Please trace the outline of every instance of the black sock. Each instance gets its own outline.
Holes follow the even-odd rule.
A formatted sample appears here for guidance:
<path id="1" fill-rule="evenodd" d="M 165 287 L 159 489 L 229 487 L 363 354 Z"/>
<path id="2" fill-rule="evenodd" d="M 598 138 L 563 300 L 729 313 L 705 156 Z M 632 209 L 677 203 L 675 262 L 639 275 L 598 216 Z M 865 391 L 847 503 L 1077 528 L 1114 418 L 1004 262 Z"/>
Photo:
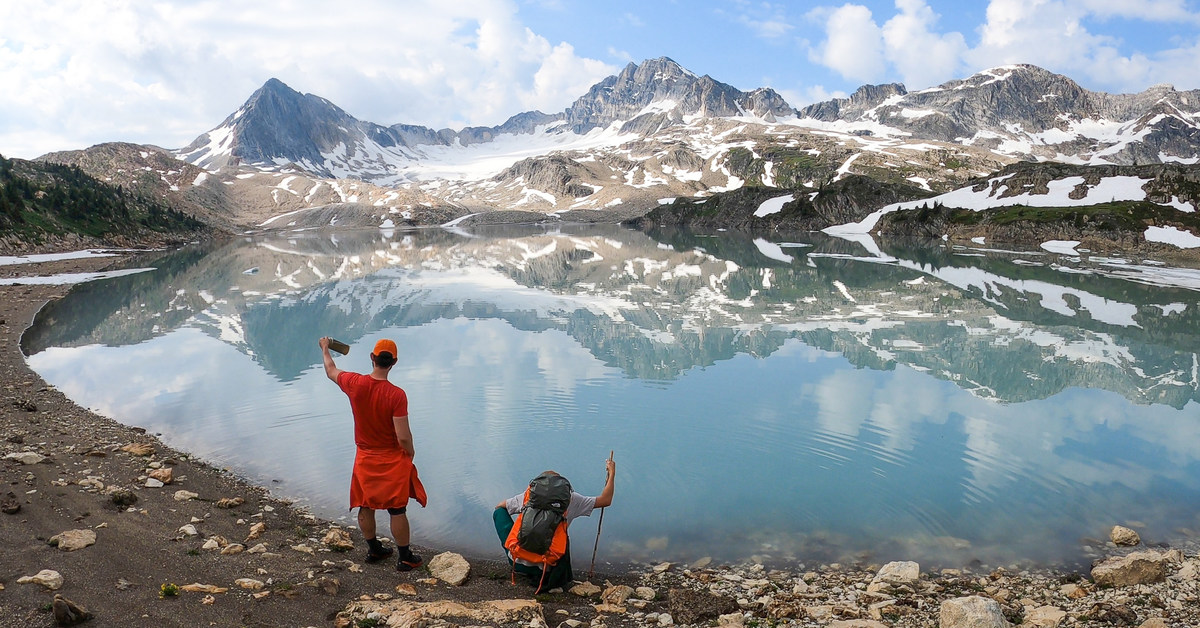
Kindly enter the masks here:
<path id="1" fill-rule="evenodd" d="M 412 555 L 409 544 L 404 546 L 398 546 L 398 550 L 399 556 L 403 558 L 407 558 Z"/>
<path id="2" fill-rule="evenodd" d="M 376 538 L 371 538 L 366 540 L 370 551 L 377 553 L 383 550 L 382 543 Z"/>

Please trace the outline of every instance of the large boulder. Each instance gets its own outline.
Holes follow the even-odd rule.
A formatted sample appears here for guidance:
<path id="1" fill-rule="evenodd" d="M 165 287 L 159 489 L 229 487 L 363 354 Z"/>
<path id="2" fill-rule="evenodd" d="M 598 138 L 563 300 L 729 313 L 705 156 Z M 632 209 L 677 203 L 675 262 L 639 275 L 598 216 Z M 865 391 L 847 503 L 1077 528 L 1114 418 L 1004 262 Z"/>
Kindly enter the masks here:
<path id="1" fill-rule="evenodd" d="M 1126 555 L 1107 558 L 1094 566 L 1091 573 L 1093 579 L 1098 585 L 1113 586 L 1127 586 L 1160 582 L 1166 578 L 1167 567 L 1170 562 L 1170 556 L 1166 553 L 1155 551 L 1139 551 Z"/>
<path id="2" fill-rule="evenodd" d="M 899 561 L 887 563 L 882 567 L 874 578 L 872 582 L 885 583 L 892 585 L 910 585 L 914 584 L 919 580 L 920 572 L 919 563 L 911 561 Z"/>
<path id="3" fill-rule="evenodd" d="M 429 563 L 429 569 L 432 576 L 454 586 L 462 585 L 466 580 L 470 571 L 470 565 L 463 556 L 452 552 L 444 552 L 433 557 Z"/>
<path id="4" fill-rule="evenodd" d="M 947 600 L 942 603 L 939 610 L 939 628 L 1010 628 L 1011 624 L 1006 619 L 999 604 L 994 600 L 979 596 L 972 596 Z"/>

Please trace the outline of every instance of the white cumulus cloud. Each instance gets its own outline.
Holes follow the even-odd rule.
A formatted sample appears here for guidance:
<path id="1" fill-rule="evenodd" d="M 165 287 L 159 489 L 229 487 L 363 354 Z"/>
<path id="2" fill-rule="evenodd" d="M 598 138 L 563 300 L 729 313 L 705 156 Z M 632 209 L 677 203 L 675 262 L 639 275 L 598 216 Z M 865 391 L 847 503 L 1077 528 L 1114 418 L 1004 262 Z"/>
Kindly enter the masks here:
<path id="1" fill-rule="evenodd" d="M 1169 43 L 1155 51 L 1125 50 L 1120 22 L 1134 20 L 1142 24 L 1200 24 L 1200 15 L 1183 0 L 1145 0 L 1137 3 L 1124 0 L 988 0 L 984 22 L 973 30 L 971 41 L 959 31 L 938 31 L 939 17 L 928 0 L 894 0 L 895 12 L 881 24 L 867 7 L 855 4 L 816 8 L 808 14 L 821 22 L 826 39 L 810 49 L 810 59 L 852 81 L 874 81 L 898 78 L 911 89 L 918 89 L 1000 65 L 1028 62 L 1067 75 L 1094 88 L 1112 92 L 1134 92 L 1146 89 L 1151 83 L 1166 82 L 1189 87 L 1200 81 L 1200 65 L 1195 62 L 1200 43 L 1195 39 Z"/>
<path id="2" fill-rule="evenodd" d="M 862 5 L 846 4 L 830 12 L 825 23 L 826 40 L 813 51 L 812 59 L 838 72 L 846 78 L 868 82 L 880 78 L 885 70 L 883 33 L 873 18 L 870 9 Z"/>
<path id="3" fill-rule="evenodd" d="M 21 3 L 0 3 L 0 151 L 5 154 L 28 158 L 49 150 L 81 148 L 93 142 L 124 140 L 178 147 L 217 124 L 269 78 L 278 78 L 297 90 L 323 96 L 359 118 L 387 125 L 401 122 L 435 127 L 500 124 L 509 116 L 524 110 L 560 111 L 616 67 L 577 55 L 569 43 L 553 43 L 520 24 L 514 0 L 407 1 L 359 0 L 333 8 L 318 0 L 268 0 L 252 3 L 219 0 L 131 3 L 121 0 L 42 0 L 35 11 Z"/>
<path id="4" fill-rule="evenodd" d="M 966 41 L 960 33 L 955 32 L 940 34 L 933 30 L 939 17 L 923 0 L 897 0 L 896 5 L 900 12 L 885 23 L 882 29 L 887 57 L 907 86 L 917 88 L 931 86 L 959 76 L 962 68 L 962 55 L 967 49 Z"/>

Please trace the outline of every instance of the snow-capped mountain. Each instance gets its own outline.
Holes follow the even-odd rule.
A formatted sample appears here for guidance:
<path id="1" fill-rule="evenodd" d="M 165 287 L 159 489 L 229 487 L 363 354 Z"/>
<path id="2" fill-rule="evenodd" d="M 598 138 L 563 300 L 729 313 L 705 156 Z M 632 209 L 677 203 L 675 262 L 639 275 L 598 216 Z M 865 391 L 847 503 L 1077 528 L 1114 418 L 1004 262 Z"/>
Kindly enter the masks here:
<path id="1" fill-rule="evenodd" d="M 776 116 L 794 116 L 794 110 L 772 89 L 759 89 L 746 93 L 706 76 L 697 76 L 665 57 L 627 66 L 620 74 L 603 80 L 562 113 L 551 115 L 536 111 L 519 113 L 497 127 L 470 127 L 457 131 L 404 124 L 387 127 L 356 119 L 323 97 L 297 92 L 275 78 L 268 81 L 220 125 L 175 153 L 183 160 L 208 169 L 239 165 L 278 167 L 293 164 L 312 174 L 333 178 L 355 178 L 386 185 L 455 175 L 438 171 L 438 165 L 488 160 L 489 150 L 477 150 L 481 144 L 503 145 L 507 154 L 515 140 L 517 158 L 542 154 L 556 149 L 594 146 L 598 135 L 603 145 L 634 135 L 645 136 L 690 117 L 756 116 L 772 122 Z M 513 163 L 515 159 L 492 170 L 497 171 Z"/>
<path id="2" fill-rule="evenodd" d="M 418 180 L 487 178 L 522 159 L 563 150 L 591 150 L 636 138 L 645 139 L 700 119 L 749 119 L 768 127 L 830 131 L 979 147 L 1010 158 L 1092 163 L 1132 164 L 1200 160 L 1200 90 L 1182 92 L 1160 85 L 1138 94 L 1113 95 L 1085 90 L 1069 78 L 1029 65 L 1005 66 L 913 93 L 900 84 L 864 86 L 850 97 L 814 104 L 797 111 L 769 87 L 744 92 L 706 76 L 697 76 L 666 57 L 630 65 L 594 86 L 562 113 L 522 112 L 497 127 L 470 127 L 457 131 L 402 124 L 386 127 L 356 119 L 324 98 L 297 92 L 272 78 L 221 124 L 176 153 L 184 160 L 211 170 L 235 164 L 276 167 L 292 163 L 317 176 L 353 178 L 388 185 Z M 508 163 L 495 163 L 496 153 L 511 156 Z"/>
<path id="3" fill-rule="evenodd" d="M 561 113 L 520 112 L 499 126 L 436 130 L 412 124 L 381 125 L 357 119 L 324 98 L 298 92 L 272 78 L 221 124 L 173 155 L 204 170 L 181 184 L 169 175 L 184 168 L 150 166 L 172 182 L 161 194 L 193 201 L 233 225 L 267 228 L 434 224 L 486 212 L 490 221 L 502 218 L 495 210 L 530 212 L 515 221 L 554 215 L 574 221 L 616 221 L 640 216 L 682 198 L 698 203 L 745 188 L 757 188 L 743 199 L 752 203 L 775 187 L 809 199 L 854 175 L 878 181 L 885 202 L 856 199 L 847 220 L 857 221 L 886 204 L 953 192 L 1022 161 L 1101 166 L 1200 162 L 1200 90 L 1183 92 L 1159 85 L 1138 94 L 1114 95 L 1088 91 L 1066 77 L 1029 65 L 998 68 L 913 93 L 900 84 L 865 86 L 852 95 L 795 110 L 771 89 L 743 91 L 660 58 L 631 65 L 597 84 Z M 160 150 L 134 147 L 121 153 L 128 158 L 101 160 L 91 167 L 100 178 L 145 167 L 136 155 Z M 1185 185 L 1171 194 L 1189 204 L 1200 197 Z M 90 163 L 94 147 L 73 162 Z"/>
<path id="4" fill-rule="evenodd" d="M 852 97 L 812 105 L 799 111 L 801 118 L 844 124 L 852 128 L 889 134 L 899 132 L 919 138 L 983 147 L 1015 158 L 1079 163 L 1128 165 L 1167 162 L 1197 163 L 1200 152 L 1200 90 L 1180 92 L 1168 85 L 1159 85 L 1137 94 L 1115 95 L 1085 90 L 1069 78 L 1029 65 L 1016 65 L 991 69 L 962 80 L 911 93 L 901 84 L 862 87 Z"/>

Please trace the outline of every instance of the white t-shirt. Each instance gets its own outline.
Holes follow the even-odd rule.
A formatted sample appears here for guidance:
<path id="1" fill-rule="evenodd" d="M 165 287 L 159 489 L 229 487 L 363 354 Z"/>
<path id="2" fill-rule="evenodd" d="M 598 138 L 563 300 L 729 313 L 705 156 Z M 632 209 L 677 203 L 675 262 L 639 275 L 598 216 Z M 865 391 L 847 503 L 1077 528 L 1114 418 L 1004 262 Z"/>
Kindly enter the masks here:
<path id="1" fill-rule="evenodd" d="M 585 496 L 576 492 L 572 492 L 571 498 L 567 509 L 564 514 L 564 518 L 568 523 L 578 517 L 585 516 L 589 516 L 595 508 L 596 497 L 591 497 Z M 506 500 L 506 508 L 509 514 L 514 516 L 521 512 L 524 502 L 524 491 Z"/>

